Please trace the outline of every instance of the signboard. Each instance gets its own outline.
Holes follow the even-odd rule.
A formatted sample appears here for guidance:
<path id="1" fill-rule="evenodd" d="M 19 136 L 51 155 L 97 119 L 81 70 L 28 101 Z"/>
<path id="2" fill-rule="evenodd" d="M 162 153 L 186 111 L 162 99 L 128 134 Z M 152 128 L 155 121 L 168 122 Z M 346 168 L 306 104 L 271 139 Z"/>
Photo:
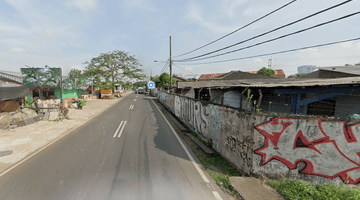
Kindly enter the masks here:
<path id="1" fill-rule="evenodd" d="M 23 83 L 29 87 L 31 88 L 35 87 L 34 84 L 42 87 L 51 88 L 56 88 L 60 87 L 60 83 L 61 75 L 60 77 L 61 72 L 60 68 L 21 68 L 21 72 L 23 77 Z"/>
<path id="2" fill-rule="evenodd" d="M 149 81 L 147 85 L 149 89 L 151 89 L 155 87 L 155 83 L 151 81 Z"/>

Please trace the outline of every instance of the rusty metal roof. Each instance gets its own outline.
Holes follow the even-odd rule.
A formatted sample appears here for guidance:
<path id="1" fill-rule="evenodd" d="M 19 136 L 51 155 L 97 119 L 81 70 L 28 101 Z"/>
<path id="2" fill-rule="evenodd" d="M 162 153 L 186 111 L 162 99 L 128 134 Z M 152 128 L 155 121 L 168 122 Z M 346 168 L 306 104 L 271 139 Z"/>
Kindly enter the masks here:
<path id="1" fill-rule="evenodd" d="M 317 86 L 340 85 L 353 85 L 360 84 L 360 77 L 348 77 L 344 78 L 324 79 L 316 79 L 291 79 L 293 80 L 285 79 L 252 79 L 230 80 L 217 80 L 211 81 L 189 82 L 178 82 L 178 88 L 198 88 L 209 87 L 207 88 L 216 87 L 228 87 L 226 86 L 235 87 L 265 87 L 269 88 L 274 87 L 294 87 L 313 86 Z"/>
<path id="2" fill-rule="evenodd" d="M 215 78 L 224 74 L 226 73 L 219 73 L 217 74 L 203 74 L 198 78 L 201 79 L 210 79 Z"/>

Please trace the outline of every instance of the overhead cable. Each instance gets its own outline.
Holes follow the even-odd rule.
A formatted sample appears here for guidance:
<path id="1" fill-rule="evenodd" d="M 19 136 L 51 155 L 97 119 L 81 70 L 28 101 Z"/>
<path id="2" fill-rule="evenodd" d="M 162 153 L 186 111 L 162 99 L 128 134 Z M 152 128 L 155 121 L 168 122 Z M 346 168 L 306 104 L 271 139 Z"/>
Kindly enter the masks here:
<path id="1" fill-rule="evenodd" d="M 257 38 L 268 34 L 284 28 L 288 26 L 292 25 L 309 18 L 313 17 L 317 15 L 335 8 L 350 2 L 353 0 L 348 0 L 341 3 L 325 9 L 300 19 L 287 24 L 274 29 L 258 35 L 245 40 L 239 42 L 225 47 L 214 51 L 197 56 L 181 60 L 190 60 L 194 59 L 208 55 L 224 50 L 238 45 L 252 40 Z M 355 13 L 351 14 L 354 15 L 354 14 Z"/>
<path id="2" fill-rule="evenodd" d="M 215 40 L 200 47 L 186 53 L 180 54 L 182 55 L 174 56 L 175 57 L 173 58 L 178 57 L 189 54 L 212 44 L 220 40 L 237 32 L 243 29 L 268 16 L 280 10 L 293 3 L 298 0 L 294 0 L 278 8 L 263 16 L 241 27 Z"/>
<path id="3" fill-rule="evenodd" d="M 187 72 L 194 74 L 197 74 L 193 72 L 185 69 L 173 63 L 173 66 L 175 66 Z"/>
<path id="4" fill-rule="evenodd" d="M 360 11 L 359 11 L 339 18 L 322 23 L 297 31 L 287 34 L 281 36 L 268 40 L 251 45 L 238 49 L 215 55 L 197 59 L 190 59 L 175 61 L 173 62 L 186 62 L 202 60 L 220 56 L 232 53 L 257 46 L 274 41 L 281 39 L 286 37 L 304 32 L 321 26 L 335 22 L 341 20 L 345 19 L 352 16 L 360 14 Z"/>
<path id="5" fill-rule="evenodd" d="M 357 38 L 345 40 L 334 42 L 322 44 L 310 46 L 299 48 L 287 50 L 270 53 L 265 54 L 261 54 L 252 56 L 250 56 L 239 58 L 224 60 L 208 62 L 200 63 L 189 63 L 191 64 L 185 63 L 188 65 L 194 65 L 209 64 L 225 62 L 240 60 L 248 59 L 253 58 L 265 56 L 280 54 L 284 53 L 297 51 L 302 50 L 319 47 L 342 43 L 353 41 L 360 40 L 360 36 L 359 38 Z"/>

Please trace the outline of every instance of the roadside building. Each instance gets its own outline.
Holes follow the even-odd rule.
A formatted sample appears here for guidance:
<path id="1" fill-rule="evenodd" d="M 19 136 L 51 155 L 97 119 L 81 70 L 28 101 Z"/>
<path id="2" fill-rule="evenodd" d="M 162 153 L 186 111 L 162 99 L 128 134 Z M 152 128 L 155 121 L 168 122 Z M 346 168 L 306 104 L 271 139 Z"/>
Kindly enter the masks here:
<path id="1" fill-rule="evenodd" d="M 345 78 L 323 79 L 297 79 L 293 80 L 285 79 L 248 79 L 207 81 L 191 82 L 180 82 L 178 88 L 178 94 L 191 98 L 208 101 L 214 103 L 252 111 L 257 110 L 280 113 L 290 113 L 310 115 L 324 115 L 345 118 L 352 114 L 360 114 L 360 77 L 349 77 Z"/>

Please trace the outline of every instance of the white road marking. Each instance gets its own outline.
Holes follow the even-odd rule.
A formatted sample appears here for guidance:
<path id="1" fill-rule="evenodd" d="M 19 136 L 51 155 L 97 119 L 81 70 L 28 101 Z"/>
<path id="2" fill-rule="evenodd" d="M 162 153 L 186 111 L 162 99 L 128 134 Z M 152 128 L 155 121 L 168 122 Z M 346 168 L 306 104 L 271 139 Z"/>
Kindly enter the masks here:
<path id="1" fill-rule="evenodd" d="M 118 136 L 119 137 L 120 137 L 123 131 L 127 121 L 125 121 L 121 130 Z"/>
<path id="2" fill-rule="evenodd" d="M 123 122 L 122 120 L 116 131 L 114 135 L 113 136 L 113 137 L 117 137 L 116 136 L 119 130 L 123 123 Z"/>
<path id="3" fill-rule="evenodd" d="M 168 124 L 171 129 L 181 145 L 188 156 L 199 173 L 200 175 L 206 183 L 209 183 L 210 182 L 203 172 L 202 171 L 189 152 L 185 146 L 182 141 L 177 134 L 173 128 L 163 114 L 156 105 L 153 101 L 154 100 L 151 100 L 156 107 L 159 111 L 165 120 Z"/>
<path id="4" fill-rule="evenodd" d="M 160 110 L 157 105 L 156 105 L 152 99 L 151 100 L 152 102 L 158 110 L 165 120 L 171 129 L 173 133 L 176 137 L 184 150 L 194 166 L 202 178 L 206 183 L 210 183 L 211 184 L 209 180 L 205 175 L 193 158 L 190 153 L 187 149 L 178 135 L 168 121 L 164 115 Z M 212 191 L 213 194 L 217 200 L 222 200 L 221 196 L 219 194 L 217 191 Z"/>
<path id="5" fill-rule="evenodd" d="M 134 99 L 135 102 L 137 99 Z"/>
<path id="6" fill-rule="evenodd" d="M 88 120 L 81 123 L 78 126 L 71 128 L 61 136 L 53 140 L 53 141 L 42 147 L 33 153 L 26 157 L 22 160 L 17 163 L 6 170 L 4 172 L 0 173 L 0 177 L 1 177 L 7 173 L 21 164 L 25 162 L 40 152 L 45 149 L 49 146 L 66 136 L 71 132 L 77 129 L 89 121 L 96 117 L 101 113 L 110 107 L 115 104 L 116 103 L 109 105 L 101 110 L 91 117 Z M 118 100 L 121 101 L 122 99 Z M 126 96 L 128 96 L 127 94 Z"/>
<path id="7" fill-rule="evenodd" d="M 129 109 L 133 109 L 134 107 L 134 105 L 130 105 Z"/>
<path id="8" fill-rule="evenodd" d="M 222 199 L 218 192 L 214 191 L 212 191 L 213 194 L 217 200 L 222 200 Z"/>

